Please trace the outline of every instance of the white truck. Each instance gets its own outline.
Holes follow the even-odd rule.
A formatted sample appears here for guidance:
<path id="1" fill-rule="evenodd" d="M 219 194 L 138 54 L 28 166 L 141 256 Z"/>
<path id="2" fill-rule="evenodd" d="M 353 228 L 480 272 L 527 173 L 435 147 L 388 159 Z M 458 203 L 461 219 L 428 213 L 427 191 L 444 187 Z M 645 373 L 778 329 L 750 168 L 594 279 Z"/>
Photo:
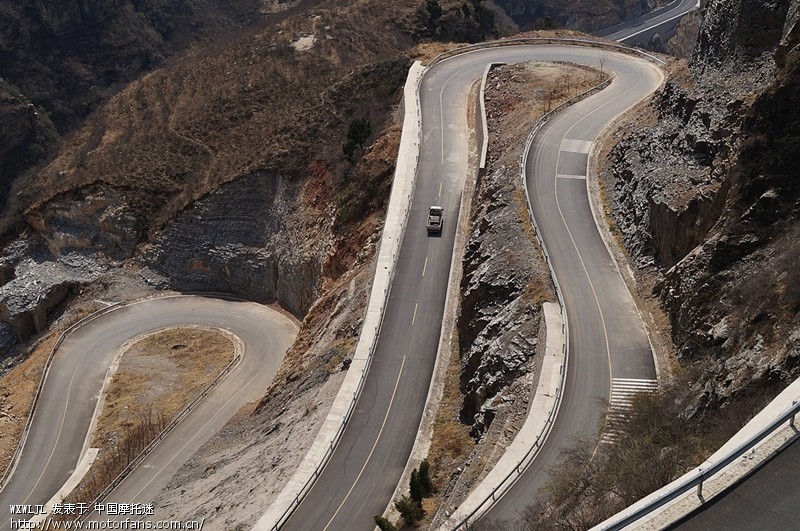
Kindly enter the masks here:
<path id="1" fill-rule="evenodd" d="M 427 222 L 427 234 L 441 234 L 442 230 L 443 222 L 443 208 L 440 206 L 434 206 L 436 205 L 430 207 Z"/>

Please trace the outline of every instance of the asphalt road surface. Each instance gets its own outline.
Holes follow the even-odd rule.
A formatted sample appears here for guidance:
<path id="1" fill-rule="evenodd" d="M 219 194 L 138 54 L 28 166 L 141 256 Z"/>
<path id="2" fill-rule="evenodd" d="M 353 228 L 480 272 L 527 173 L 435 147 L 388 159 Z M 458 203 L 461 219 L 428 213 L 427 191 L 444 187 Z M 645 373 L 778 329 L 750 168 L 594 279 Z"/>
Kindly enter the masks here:
<path id="1" fill-rule="evenodd" d="M 122 485 L 111 498 L 128 503 L 147 503 L 160 490 L 183 462 L 219 429 L 245 403 L 259 398 L 267 388 L 296 334 L 296 324 L 284 314 L 253 302 L 237 302 L 198 296 L 153 299 L 113 311 L 78 329 L 65 340 L 55 356 L 22 457 L 11 480 L 0 494 L 0 529 L 9 529 L 9 504 L 45 504 L 65 483 L 77 464 L 108 366 L 116 350 L 128 340 L 142 333 L 166 327 L 199 324 L 226 329 L 241 338 L 245 345 L 245 351 L 238 365 L 169 436 Z"/>
<path id="2" fill-rule="evenodd" d="M 662 36 L 671 34 L 684 15 L 695 9 L 699 8 L 699 0 L 676 0 L 663 9 L 646 14 L 608 29 L 594 32 L 598 35 L 630 45 L 635 45 L 639 43 L 648 43 L 656 33 Z"/>
<path id="3" fill-rule="evenodd" d="M 565 301 L 568 321 L 568 365 L 564 396 L 557 419 L 545 445 L 530 468 L 488 514 L 487 518 L 499 520 L 514 519 L 533 499 L 536 492 L 548 478 L 547 468 L 557 462 L 559 450 L 567 444 L 571 436 L 578 435 L 593 441 L 606 408 L 604 401 L 611 399 L 613 405 L 612 389 L 617 385 L 654 384 L 656 373 L 650 346 L 634 303 L 597 230 L 589 203 L 586 184 L 586 165 L 591 142 L 614 118 L 653 92 L 660 84 L 662 74 L 652 65 L 630 56 L 607 55 L 604 66 L 615 72 L 615 79 L 607 89 L 569 108 L 541 129 L 533 144 L 526 162 L 525 176 L 533 213 L 546 246 Z"/>
<path id="4" fill-rule="evenodd" d="M 800 491 L 796 485 L 800 476 L 800 444 L 796 442 L 778 454 L 740 483 L 699 510 L 670 528 L 682 531 L 703 531 L 716 529 L 729 531 L 772 530 L 783 530 L 800 529 Z"/>
<path id="5" fill-rule="evenodd" d="M 565 397 L 559 420 L 536 466 L 503 501 L 492 516 L 504 517 L 517 510 L 540 481 L 539 471 L 574 429 L 588 433 L 594 430 L 602 410 L 596 398 L 609 396 L 611 378 L 654 378 L 652 360 L 635 311 L 595 229 L 585 195 L 585 179 L 575 178 L 586 158 L 583 149 L 563 148 L 562 139 L 590 141 L 611 119 L 653 90 L 659 79 L 654 69 L 641 61 L 589 48 L 528 46 L 485 50 L 444 61 L 425 77 L 422 90 L 424 140 L 417 185 L 375 359 L 358 407 L 338 448 L 320 480 L 286 526 L 290 529 L 373 529 L 372 515 L 382 513 L 405 465 L 416 434 L 434 364 L 460 200 L 467 167 L 466 93 L 489 61 L 565 60 L 600 65 L 600 58 L 618 77 L 609 89 L 566 112 L 542 131 L 530 155 L 535 161 L 527 179 L 537 217 L 567 299 L 570 328 L 570 365 L 567 387 L 580 390 Z M 115 350 L 130 337 L 160 327 L 201 323 L 231 330 L 247 344 L 243 361 L 181 426 L 112 495 L 110 500 L 129 503 L 148 501 L 191 454 L 246 402 L 258 398 L 271 380 L 297 330 L 287 317 L 256 304 L 193 297 L 153 300 L 115 311 L 74 332 L 58 351 L 24 452 L 13 478 L 0 494 L 0 511 L 12 504 L 45 504 L 69 477 L 78 460 L 106 369 Z M 446 215 L 443 235 L 431 237 L 424 232 L 427 209 L 432 204 L 444 205 Z M 635 21 L 621 31 L 636 35 Z M 8 528 L 8 519 L 0 516 L 0 530 Z M 669 23 L 677 11 L 660 15 Z"/>
<path id="6" fill-rule="evenodd" d="M 417 181 L 409 220 L 379 342 L 364 392 L 340 444 L 319 480 L 284 528 L 305 530 L 374 529 L 373 515 L 382 514 L 397 484 L 412 447 L 422 413 L 436 353 L 460 199 L 467 171 L 468 131 L 466 112 L 468 90 L 490 62 L 571 61 L 599 66 L 602 57 L 606 68 L 616 71 L 617 79 L 610 87 L 552 122 L 568 130 L 574 121 L 589 116 L 580 127 L 585 139 L 591 139 L 614 117 L 649 94 L 660 83 L 659 70 L 644 60 L 582 46 L 506 46 L 472 52 L 443 61 L 425 75 L 421 88 L 423 140 Z M 583 385 L 566 408 L 565 415 L 576 415 L 559 433 L 565 437 L 573 433 L 575 425 L 594 432 L 601 410 L 597 397 L 609 397 L 611 357 L 620 376 L 655 378 L 652 356 L 634 307 L 598 235 L 587 206 L 585 178 L 559 184 L 558 202 L 575 227 L 576 237 L 587 237 L 592 248 L 582 251 L 589 276 L 580 264 L 565 263 L 577 255 L 576 244 L 560 229 L 552 229 L 547 244 L 564 255 L 562 285 L 574 282 L 569 301 L 579 301 L 570 318 L 571 357 L 588 359 L 585 368 L 576 360 L 572 384 Z M 426 209 L 434 203 L 445 207 L 445 229 L 441 237 L 428 237 L 425 232 Z M 559 153 L 561 139 L 548 133 L 531 153 Z M 599 304 L 583 304 L 594 299 L 595 291 L 600 298 L 622 298 L 623 302 L 600 313 Z M 604 316 L 609 330 L 623 334 L 605 341 L 601 321 Z M 565 442 L 564 438 L 552 437 L 553 455 Z M 584 318 L 580 308 L 590 315 Z"/>

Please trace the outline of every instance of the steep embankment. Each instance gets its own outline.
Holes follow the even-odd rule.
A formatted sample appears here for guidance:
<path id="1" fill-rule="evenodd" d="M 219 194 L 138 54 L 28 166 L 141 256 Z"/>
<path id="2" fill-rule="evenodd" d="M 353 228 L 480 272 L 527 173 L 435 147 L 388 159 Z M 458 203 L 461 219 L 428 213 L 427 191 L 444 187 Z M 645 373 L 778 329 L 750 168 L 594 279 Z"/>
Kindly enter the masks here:
<path id="1" fill-rule="evenodd" d="M 285 21 L 280 26 L 190 55 L 129 85 L 65 141 L 56 159 L 18 184 L 18 192 L 4 218 L 7 244 L 0 258 L 3 270 L 0 309 L 23 340 L 46 328 L 47 312 L 82 285 L 100 277 L 112 266 L 136 257 L 138 263 L 153 268 L 144 277 L 160 287 L 230 291 L 264 301 L 279 300 L 301 317 L 316 299 L 324 276 L 336 277 L 348 268 L 361 244 L 350 240 L 347 229 L 381 206 L 393 165 L 386 129 L 389 106 L 394 103 L 409 62 L 399 52 L 412 44 L 401 23 L 376 38 L 355 39 L 362 27 L 383 27 L 391 17 L 413 27 L 414 9 L 375 12 L 366 1 L 335 14 L 326 11 Z M 373 132 L 349 162 L 341 156 L 350 121 L 362 116 L 370 119 Z M 208 196 L 222 184 L 242 178 L 257 187 L 252 196 L 244 181 Z M 265 219 L 263 207 L 274 206 Z M 265 259 L 256 264 L 253 252 Z"/>
<path id="2" fill-rule="evenodd" d="M 623 241 L 645 277 L 650 270 L 657 276 L 653 289 L 669 317 L 680 366 L 693 369 L 684 373 L 692 390 L 687 412 L 713 410 L 727 403 L 760 394 L 770 395 L 797 376 L 800 358 L 798 270 L 800 222 L 798 215 L 800 188 L 793 176 L 800 161 L 799 74 L 798 1 L 709 1 L 690 66 L 672 77 L 647 113 L 650 125 L 628 136 L 611 154 L 610 196 Z"/>

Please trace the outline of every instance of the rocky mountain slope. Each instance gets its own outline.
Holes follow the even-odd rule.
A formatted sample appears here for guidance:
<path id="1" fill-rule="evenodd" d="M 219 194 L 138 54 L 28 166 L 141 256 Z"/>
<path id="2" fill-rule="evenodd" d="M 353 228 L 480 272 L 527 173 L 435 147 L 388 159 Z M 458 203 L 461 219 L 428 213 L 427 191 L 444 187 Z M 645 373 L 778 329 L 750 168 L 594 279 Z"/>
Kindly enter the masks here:
<path id="1" fill-rule="evenodd" d="M 556 0 L 495 0 L 495 4 L 523 31 L 533 29 L 549 29 L 559 27 L 590 32 L 597 29 L 610 27 L 629 19 L 637 17 L 669 2 L 661 0 L 582 0 L 570 2 L 569 9 L 564 9 L 563 2 Z"/>
<path id="2" fill-rule="evenodd" d="M 674 75 L 646 112 L 648 125 L 628 135 L 610 155 L 611 172 L 607 179 L 617 228 L 644 278 L 654 271 L 653 289 L 669 318 L 680 365 L 693 390 L 687 412 L 706 412 L 758 393 L 773 394 L 800 373 L 800 298 L 798 270 L 800 189 L 795 178 L 800 144 L 800 91 L 800 33 L 798 0 L 716 0 L 707 2 L 698 41 L 688 67 Z"/>
<path id="3" fill-rule="evenodd" d="M 55 97 L 52 112 L 48 98 L 20 90 L 24 76 L 14 74 L 14 85 L 0 86 L 9 118 L 0 131 L 5 160 L 39 160 L 55 143 L 55 131 L 94 107 L 86 122 L 65 137 L 50 159 L 17 181 L 0 227 L 0 315 L 0 353 L 19 352 L 19 340 L 33 340 L 77 300 L 103 297 L 105 284 L 127 278 L 150 289 L 219 290 L 280 304 L 304 320 L 299 338 L 271 390 L 258 407 L 244 413 L 187 465 L 161 499 L 176 517 L 204 513 L 216 500 L 218 525 L 241 527 L 262 509 L 302 455 L 336 387 L 359 330 L 362 305 L 369 282 L 370 261 L 391 176 L 399 133 L 392 114 L 409 64 L 408 52 L 419 38 L 444 35 L 424 6 L 362 0 L 348 3 L 324 2 L 302 14 L 191 50 L 128 85 L 95 109 L 112 87 L 161 62 L 161 57 L 193 40 L 195 33 L 180 9 L 148 20 L 147 13 L 161 11 L 158 2 L 115 2 L 116 11 L 99 1 L 51 6 L 43 17 L 48 2 L 2 8 L 3 20 L 19 21 L 19 12 L 74 38 L 89 20 L 92 31 L 113 30 L 116 16 L 133 16 L 108 37 L 129 37 L 130 71 L 101 54 L 85 63 L 66 54 L 42 67 L 76 64 L 89 72 L 70 85 L 82 98 Z M 497 373 L 525 374 L 532 361 L 519 357 L 501 360 L 489 346 L 491 335 L 501 329 L 510 348 L 525 349 L 514 326 L 503 328 L 501 305 L 480 307 L 477 295 L 488 285 L 516 299 L 515 314 L 528 330 L 538 327 L 536 304 L 546 296 L 547 288 L 527 289 L 534 276 L 519 267 L 512 277 L 499 275 L 480 264 L 486 255 L 475 246 L 471 250 L 466 285 L 471 332 L 476 352 L 465 346 L 465 419 L 479 413 L 478 436 L 493 412 L 483 401 L 509 382 L 490 382 Z M 350 161 L 341 154 L 350 122 L 368 117 L 373 133 Z M 492 229 L 500 213 L 485 212 L 487 225 L 475 237 L 521 263 L 533 250 L 512 257 Z M 503 184 L 486 192 L 491 202 L 509 207 L 518 199 Z M 243 24 L 260 4 L 242 2 L 226 19 Z M 481 29 L 480 11 L 470 1 L 468 27 Z M 109 18 L 83 18 L 87 7 L 100 6 Z M 459 17 L 460 4 L 446 7 L 444 16 Z M 147 23 L 157 19 L 177 26 L 148 28 Z M 507 169 L 498 169 L 498 183 L 510 178 Z M 72 49 L 62 39 L 52 49 Z M 47 116 L 61 116 L 54 127 Z"/>
<path id="4" fill-rule="evenodd" d="M 11 182 L 22 172 L 45 159 L 54 151 L 56 134 L 65 134 L 81 124 L 88 114 L 112 94 L 144 72 L 163 64 L 168 57 L 200 41 L 212 39 L 252 24 L 269 13 L 284 9 L 290 5 L 271 0 L 198 1 L 190 0 L 111 0 L 19 1 L 1 0 L 0 6 L 0 114 L 3 118 L 0 128 L 0 210 L 4 205 Z"/>
<path id="5" fill-rule="evenodd" d="M 412 44 L 406 30 L 384 31 L 381 39 L 353 39 L 364 22 L 381 25 L 365 2 L 340 16 L 326 12 L 290 19 L 277 31 L 253 32 L 250 36 L 194 53 L 129 85 L 90 118 L 85 126 L 65 140 L 57 156 L 40 170 L 19 181 L 2 222 L 7 251 L 0 253 L 4 286 L 0 287 L 6 321 L 15 325 L 22 340 L 43 327 L 30 325 L 31 315 L 55 304 L 50 301 L 41 309 L 36 293 L 12 304 L 34 279 L 49 279 L 48 267 L 75 253 L 111 266 L 133 258 L 174 280 L 173 287 L 183 289 L 224 289 L 266 301 L 279 299 L 301 317 L 318 296 L 323 274 L 339 276 L 356 251 L 341 232 L 336 238 L 330 231 L 339 220 L 337 210 L 354 209 L 359 219 L 379 206 L 393 163 L 393 156 L 375 160 L 359 156 L 353 164 L 342 158 L 341 149 L 351 119 L 364 115 L 372 120 L 373 131 L 382 132 L 409 63 L 399 52 Z M 280 257 L 279 267 L 247 260 L 246 245 Z M 241 178 L 251 179 L 220 191 L 172 222 L 176 215 L 223 184 Z M 310 51 L 293 45 L 306 35 L 318 39 Z M 415 19 L 415 9 L 393 12 L 394 20 Z M 34 249 L 43 257 L 26 267 L 25 257 Z M 264 192 L 244 200 L 249 182 Z M 85 272 L 76 269 L 73 287 L 87 281 Z M 273 219 L 262 220 L 261 211 L 273 204 Z M 253 230 L 266 222 L 260 237 Z M 338 247 L 351 257 L 335 256 Z M 198 280 L 202 269 L 207 270 L 204 282 Z M 247 273 L 247 262 L 259 271 Z M 238 192 L 237 209 L 230 208 Z M 259 279 L 245 286 L 244 278 Z M 199 229 L 187 231 L 188 223 Z"/>

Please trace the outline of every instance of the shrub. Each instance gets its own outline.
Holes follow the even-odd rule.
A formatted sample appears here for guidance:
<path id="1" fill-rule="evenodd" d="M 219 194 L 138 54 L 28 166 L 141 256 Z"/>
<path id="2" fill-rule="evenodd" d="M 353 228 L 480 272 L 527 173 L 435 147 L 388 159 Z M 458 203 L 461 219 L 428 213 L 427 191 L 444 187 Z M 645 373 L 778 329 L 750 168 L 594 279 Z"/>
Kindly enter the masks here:
<path id="1" fill-rule="evenodd" d="M 375 515 L 374 518 L 375 523 L 381 531 L 397 531 L 397 528 L 387 519 L 379 515 Z"/>
<path id="2" fill-rule="evenodd" d="M 347 137 L 346 141 L 343 146 L 343 153 L 346 159 L 352 162 L 356 147 L 363 148 L 364 142 L 368 139 L 371 134 L 371 128 L 369 120 L 365 117 L 353 119 L 348 128 Z"/>
<path id="3" fill-rule="evenodd" d="M 427 497 L 431 491 L 431 483 L 429 475 L 429 465 L 427 459 L 424 459 L 421 463 L 419 469 L 414 469 L 411 474 L 409 485 L 410 495 L 413 500 L 421 504 L 423 498 Z"/>
<path id="4" fill-rule="evenodd" d="M 403 496 L 401 499 L 395 502 L 395 507 L 400 513 L 403 520 L 406 525 L 413 526 L 424 517 L 425 513 L 420 503 L 407 496 Z"/>

